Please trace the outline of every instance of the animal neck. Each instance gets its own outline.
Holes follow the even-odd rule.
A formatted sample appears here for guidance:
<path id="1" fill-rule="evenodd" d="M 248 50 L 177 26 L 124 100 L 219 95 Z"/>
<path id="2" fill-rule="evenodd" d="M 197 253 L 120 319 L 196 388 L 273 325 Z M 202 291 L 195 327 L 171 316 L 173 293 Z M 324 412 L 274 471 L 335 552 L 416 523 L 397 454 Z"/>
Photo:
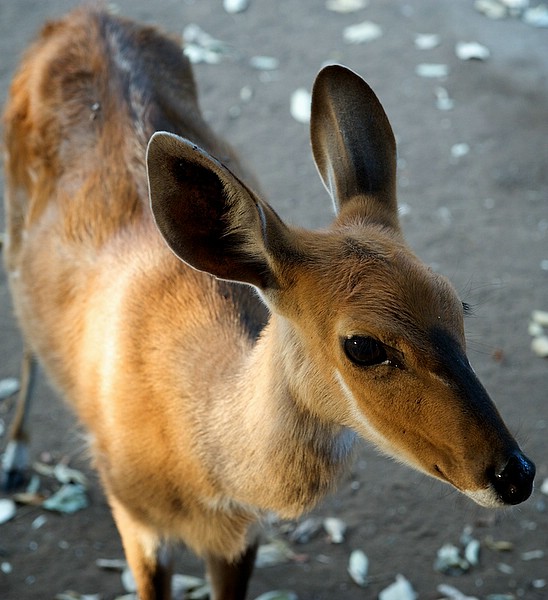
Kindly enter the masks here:
<path id="1" fill-rule="evenodd" d="M 329 420 L 326 416 L 312 410 L 312 406 L 321 406 L 323 397 L 329 396 L 329 383 L 307 358 L 290 322 L 278 315 L 273 315 L 250 354 L 245 359 L 234 388 L 230 410 L 222 416 L 226 433 L 223 460 L 219 463 L 225 466 L 224 473 L 228 474 L 230 487 L 239 492 L 235 499 L 262 509 L 275 509 L 282 517 L 292 518 L 310 508 L 333 488 L 352 456 L 356 435 L 353 431 Z"/>

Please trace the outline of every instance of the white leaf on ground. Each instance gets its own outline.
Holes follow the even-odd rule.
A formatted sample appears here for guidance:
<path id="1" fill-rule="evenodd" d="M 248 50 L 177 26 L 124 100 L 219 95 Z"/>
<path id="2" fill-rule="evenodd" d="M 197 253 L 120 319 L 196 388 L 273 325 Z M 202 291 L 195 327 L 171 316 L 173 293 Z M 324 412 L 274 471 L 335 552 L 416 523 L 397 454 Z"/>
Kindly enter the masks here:
<path id="1" fill-rule="evenodd" d="M 18 392 L 20 388 L 20 384 L 18 379 L 10 377 L 0 380 L 0 400 L 4 400 Z"/>
<path id="2" fill-rule="evenodd" d="M 455 48 L 455 52 L 457 57 L 462 60 L 486 60 L 490 55 L 490 50 L 485 46 L 477 42 L 458 42 Z"/>
<path id="3" fill-rule="evenodd" d="M 69 483 L 63 485 L 58 491 L 42 503 L 43 508 L 53 511 L 70 514 L 85 508 L 88 506 L 88 500 L 83 485 Z"/>
<path id="4" fill-rule="evenodd" d="M 358 585 L 362 587 L 367 587 L 367 579 L 369 563 L 367 556 L 361 549 L 356 549 L 350 554 L 348 566 L 348 571 L 353 581 Z"/>
<path id="5" fill-rule="evenodd" d="M 298 88 L 292 93 L 290 103 L 290 114 L 295 120 L 301 123 L 306 124 L 310 122 L 311 112 L 311 94 L 306 88 Z"/>
<path id="6" fill-rule="evenodd" d="M 397 574 L 395 582 L 380 592 L 378 598 L 380 600 L 416 600 L 418 597 L 411 584 L 402 574 Z"/>
<path id="7" fill-rule="evenodd" d="M 355 12 L 364 8 L 369 5 L 369 0 L 326 0 L 326 6 L 327 10 L 340 13 L 348 13 Z"/>
<path id="8" fill-rule="evenodd" d="M 223 7 L 226 12 L 230 14 L 234 14 L 239 13 L 244 11 L 248 8 L 249 4 L 249 0 L 223 0 Z"/>
<path id="9" fill-rule="evenodd" d="M 343 542 L 347 527 L 346 523 L 341 519 L 334 517 L 326 517 L 323 522 L 323 526 L 328 535 L 331 542 L 335 544 L 339 544 Z"/>
<path id="10" fill-rule="evenodd" d="M 358 44 L 372 41 L 380 38 L 383 34 L 382 28 L 378 25 L 370 21 L 364 21 L 364 22 L 346 27 L 343 31 L 343 37 L 344 41 L 350 44 Z"/>
<path id="11" fill-rule="evenodd" d="M 439 34 L 417 34 L 414 41 L 416 48 L 423 50 L 429 50 L 435 48 L 440 45 L 441 38 Z"/>
<path id="12" fill-rule="evenodd" d="M 8 521 L 14 517 L 16 513 L 16 506 L 14 501 L 10 499 L 0 499 L 0 524 L 4 523 Z"/>

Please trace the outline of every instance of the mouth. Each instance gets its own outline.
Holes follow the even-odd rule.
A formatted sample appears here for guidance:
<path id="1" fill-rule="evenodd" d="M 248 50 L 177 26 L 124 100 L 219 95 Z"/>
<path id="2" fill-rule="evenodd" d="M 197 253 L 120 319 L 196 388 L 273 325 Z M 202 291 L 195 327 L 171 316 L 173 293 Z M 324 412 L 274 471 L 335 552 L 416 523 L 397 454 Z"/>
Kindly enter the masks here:
<path id="1" fill-rule="evenodd" d="M 489 508 L 517 505 L 528 499 L 532 493 L 536 471 L 534 463 L 530 460 L 518 449 L 511 453 L 505 464 L 497 469 L 492 467 L 487 469 L 484 474 L 485 478 L 485 486 L 472 490 L 463 488 L 450 479 L 436 463 L 433 467 L 433 475 L 450 484 L 481 506 Z"/>
<path id="2" fill-rule="evenodd" d="M 476 490 L 466 490 L 461 488 L 452 481 L 442 470 L 438 465 L 434 465 L 434 473 L 437 478 L 447 483 L 472 500 L 477 504 L 485 508 L 500 508 L 508 505 L 502 501 L 502 500 L 492 485 L 488 484 L 485 488 Z"/>

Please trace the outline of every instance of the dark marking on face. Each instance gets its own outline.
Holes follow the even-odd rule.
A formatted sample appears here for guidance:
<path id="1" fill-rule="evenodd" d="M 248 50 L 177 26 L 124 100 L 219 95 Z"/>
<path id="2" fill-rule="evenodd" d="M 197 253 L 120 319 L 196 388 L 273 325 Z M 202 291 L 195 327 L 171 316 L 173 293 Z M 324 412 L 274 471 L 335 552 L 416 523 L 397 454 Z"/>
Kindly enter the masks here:
<path id="1" fill-rule="evenodd" d="M 430 340 L 434 351 L 432 371 L 445 380 L 451 388 L 457 392 L 462 402 L 462 411 L 466 414 L 476 414 L 485 430 L 498 431 L 501 436 L 506 437 L 509 444 L 513 444 L 512 439 L 487 392 L 474 372 L 462 347 L 448 332 L 441 328 L 436 327 L 430 330 Z"/>

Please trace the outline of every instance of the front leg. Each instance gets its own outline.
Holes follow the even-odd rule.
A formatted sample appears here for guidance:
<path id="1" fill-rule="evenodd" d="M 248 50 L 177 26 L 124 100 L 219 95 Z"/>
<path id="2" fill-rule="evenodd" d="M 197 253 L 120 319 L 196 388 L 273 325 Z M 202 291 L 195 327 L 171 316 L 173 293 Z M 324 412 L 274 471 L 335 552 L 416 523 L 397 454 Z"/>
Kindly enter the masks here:
<path id="1" fill-rule="evenodd" d="M 206 562 L 212 590 L 212 595 L 211 600 L 245 600 L 249 581 L 253 570 L 258 547 L 258 536 L 254 536 L 252 541 L 248 545 L 241 556 L 232 561 L 229 561 L 222 557 L 211 555 L 206 555 Z"/>
<path id="2" fill-rule="evenodd" d="M 16 408 L 8 438 L 8 442 L 2 460 L 1 486 L 3 490 L 10 491 L 22 486 L 25 482 L 26 472 L 29 466 L 29 452 L 30 430 L 29 418 L 31 401 L 37 373 L 37 363 L 32 352 L 26 346 L 21 363 L 21 385 L 16 403 Z"/>
<path id="3" fill-rule="evenodd" d="M 172 562 L 171 553 L 156 532 L 147 527 L 133 517 L 129 511 L 112 494 L 108 494 L 108 498 L 117 527 L 121 537 L 127 561 L 136 583 L 139 600 L 172 600 Z"/>

